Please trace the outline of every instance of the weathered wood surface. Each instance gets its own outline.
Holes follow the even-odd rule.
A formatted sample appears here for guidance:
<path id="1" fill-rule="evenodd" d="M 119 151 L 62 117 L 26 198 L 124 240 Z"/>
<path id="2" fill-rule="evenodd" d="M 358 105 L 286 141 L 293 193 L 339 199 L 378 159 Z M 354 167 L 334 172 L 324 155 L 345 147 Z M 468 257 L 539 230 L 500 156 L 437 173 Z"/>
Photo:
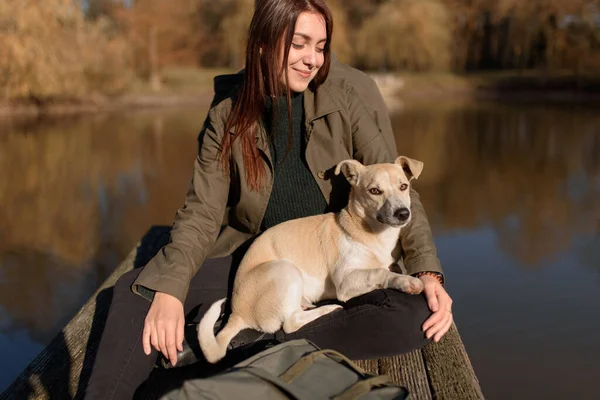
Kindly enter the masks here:
<path id="1" fill-rule="evenodd" d="M 439 343 L 432 343 L 419 350 L 398 356 L 381 358 L 377 360 L 365 360 L 357 361 L 358 365 L 369 372 L 390 375 L 393 381 L 408 388 L 412 399 L 424 400 L 437 399 L 474 400 L 484 398 L 477 378 L 472 367 L 470 360 L 455 325 L 454 325 Z"/>
<path id="2" fill-rule="evenodd" d="M 167 242 L 169 235 L 169 227 L 153 227 L 137 246 L 102 285 L 69 323 L 0 396 L 0 400 L 9 399 L 76 399 L 83 398 L 112 296 L 112 286 L 122 274 L 136 267 L 142 266 Z M 356 363 L 364 369 L 373 373 L 390 375 L 394 381 L 408 388 L 411 394 L 411 399 L 483 399 L 482 391 L 455 325 L 439 343 L 432 343 L 421 349 L 407 354 L 375 360 L 360 360 Z M 178 379 L 192 371 L 189 367 L 182 375 L 177 369 L 164 372 L 164 376 L 179 374 Z"/>

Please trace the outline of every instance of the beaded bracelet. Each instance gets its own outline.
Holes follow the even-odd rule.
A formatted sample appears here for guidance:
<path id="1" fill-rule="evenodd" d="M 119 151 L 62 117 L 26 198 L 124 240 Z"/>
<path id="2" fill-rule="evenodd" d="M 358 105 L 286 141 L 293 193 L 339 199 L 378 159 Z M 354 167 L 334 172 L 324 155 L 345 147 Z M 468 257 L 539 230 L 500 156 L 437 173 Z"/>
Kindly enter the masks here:
<path id="1" fill-rule="evenodd" d="M 444 284 L 444 278 L 442 273 L 431 271 L 421 271 L 423 272 L 419 272 L 413 275 L 414 277 L 418 278 L 424 275 L 431 276 L 437 279 L 439 283 L 443 286 Z"/>

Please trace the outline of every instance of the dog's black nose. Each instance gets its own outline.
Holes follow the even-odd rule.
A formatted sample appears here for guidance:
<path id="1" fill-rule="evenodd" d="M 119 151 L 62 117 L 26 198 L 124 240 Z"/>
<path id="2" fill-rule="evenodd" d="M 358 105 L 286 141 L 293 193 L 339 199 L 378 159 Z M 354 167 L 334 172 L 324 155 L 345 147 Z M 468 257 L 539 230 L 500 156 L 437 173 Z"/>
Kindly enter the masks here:
<path id="1" fill-rule="evenodd" d="M 394 214 L 394 215 L 398 220 L 402 221 L 406 221 L 410 216 L 410 211 L 408 208 L 404 207 L 403 208 L 397 209 Z"/>

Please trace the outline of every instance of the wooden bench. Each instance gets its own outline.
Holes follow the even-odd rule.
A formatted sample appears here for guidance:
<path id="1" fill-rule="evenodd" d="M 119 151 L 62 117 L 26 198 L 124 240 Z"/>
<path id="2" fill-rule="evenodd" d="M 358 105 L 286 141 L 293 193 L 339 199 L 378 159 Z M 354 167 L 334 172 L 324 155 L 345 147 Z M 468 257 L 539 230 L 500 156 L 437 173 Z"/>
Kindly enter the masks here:
<path id="1" fill-rule="evenodd" d="M 170 227 L 153 227 L 127 257 L 66 326 L 1 395 L 0 399 L 54 399 L 83 398 L 90 375 L 112 296 L 112 287 L 122 274 L 136 267 L 142 266 L 168 241 Z M 408 388 L 412 399 L 483 399 L 482 391 L 455 325 L 439 343 L 432 343 L 421 349 L 407 354 L 375 360 L 360 360 L 356 363 L 368 372 L 390 375 L 394 381 Z M 193 366 L 160 371 L 156 374 L 173 375 L 187 369 L 188 375 Z M 156 386 L 160 380 L 154 379 L 154 387 L 139 397 L 147 398 L 159 395 Z"/>

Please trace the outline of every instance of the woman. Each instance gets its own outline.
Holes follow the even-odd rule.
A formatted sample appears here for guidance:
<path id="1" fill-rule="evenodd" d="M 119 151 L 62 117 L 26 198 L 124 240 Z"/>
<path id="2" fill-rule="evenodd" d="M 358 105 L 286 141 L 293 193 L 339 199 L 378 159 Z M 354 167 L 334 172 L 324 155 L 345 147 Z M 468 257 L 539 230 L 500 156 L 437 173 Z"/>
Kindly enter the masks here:
<path id="1" fill-rule="evenodd" d="M 372 80 L 362 73 L 331 59 L 332 17 L 323 0 L 259 0 L 250 27 L 245 70 L 241 74 L 215 78 L 215 98 L 199 138 L 199 151 L 195 162 L 193 178 L 184 206 L 177 213 L 171 234 L 171 241 L 142 269 L 125 274 L 115 286 L 113 301 L 88 389 L 88 398 L 129 397 L 148 376 L 160 351 L 174 365 L 181 349 L 186 318 L 199 317 L 213 301 L 225 296 L 237 262 L 252 237 L 271 226 L 286 220 L 339 209 L 347 198 L 347 190 L 334 189 L 340 182 L 329 173 L 339 161 L 353 157 L 365 164 L 394 161 L 396 154 L 390 123 L 383 101 Z M 278 340 L 306 338 L 323 347 L 336 349 L 355 359 L 371 358 L 406 352 L 424 345 L 428 339 L 439 340 L 452 324 L 451 300 L 442 286 L 443 279 L 426 216 L 417 193 L 412 191 L 412 223 L 402 231 L 399 243 L 407 272 L 421 278 L 425 284 L 424 296 L 413 296 L 392 290 L 378 290 L 350 300 L 343 309 L 316 320 L 290 335 L 276 334 Z"/>

